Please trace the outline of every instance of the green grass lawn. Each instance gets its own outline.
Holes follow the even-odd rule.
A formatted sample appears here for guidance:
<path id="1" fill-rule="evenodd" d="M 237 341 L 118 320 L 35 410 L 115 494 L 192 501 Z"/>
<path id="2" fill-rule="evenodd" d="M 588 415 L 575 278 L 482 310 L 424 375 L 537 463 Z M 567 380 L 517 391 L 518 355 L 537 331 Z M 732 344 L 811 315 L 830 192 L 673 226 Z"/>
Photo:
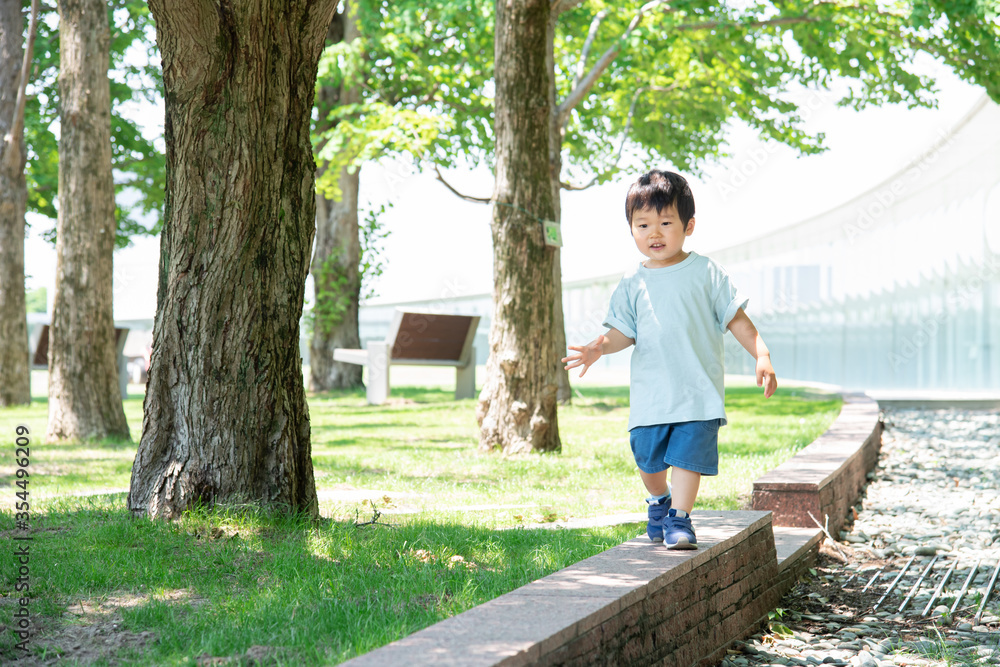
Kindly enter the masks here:
<path id="1" fill-rule="evenodd" d="M 561 453 L 508 458 L 478 451 L 473 400 L 455 402 L 446 389 L 393 388 L 393 406 L 368 407 L 360 394 L 319 395 L 310 401 L 314 457 L 318 489 L 343 490 L 354 488 L 394 491 L 400 496 L 390 496 L 397 509 L 447 514 L 468 522 L 494 527 L 554 518 L 588 517 L 605 514 L 644 511 L 644 492 L 627 442 L 628 387 L 589 388 L 587 396 L 560 410 L 559 425 L 563 448 Z M 705 509 L 737 509 L 745 504 L 754 479 L 824 432 L 839 411 L 840 399 L 797 389 L 783 389 L 766 401 L 757 387 L 740 387 L 727 390 L 728 425 L 720 430 L 720 476 L 703 480 L 698 506 Z M 323 502 L 323 509 L 334 516 L 354 511 L 356 504 Z M 464 506 L 509 505 L 495 510 L 463 511 Z"/>
<path id="2" fill-rule="evenodd" d="M 562 453 L 511 457 L 478 452 L 474 400 L 454 401 L 450 388 L 393 386 L 393 403 L 383 407 L 366 406 L 363 391 L 310 396 L 314 465 L 324 521 L 316 523 L 249 510 L 197 510 L 172 523 L 132 519 L 124 510 L 124 493 L 105 493 L 128 487 L 134 443 L 43 444 L 47 405 L 0 410 L 0 430 L 12 444 L 15 425 L 27 423 L 32 432 L 30 492 L 32 504 L 31 614 L 42 632 L 28 642 L 37 657 L 61 656 L 66 663 L 109 660 L 133 664 L 194 664 L 198 658 L 242 656 L 245 661 L 266 657 L 278 664 L 332 664 L 365 652 L 629 539 L 644 530 L 641 524 L 582 529 L 497 529 L 557 520 L 644 510 L 644 491 L 636 474 L 627 439 L 628 387 L 589 387 L 559 414 Z M 840 399 L 806 389 L 784 388 L 767 401 L 756 386 L 727 389 L 728 426 L 720 431 L 721 475 L 704 480 L 697 508 L 734 509 L 744 506 L 754 479 L 824 432 L 839 411 Z M 11 626 L 17 565 L 8 556 L 0 562 L 0 663 L 16 656 Z M 13 537 L 14 465 L 6 456 L 0 471 L 7 498 L 0 516 L 0 534 Z M 135 441 L 140 436 L 141 398 L 130 398 L 125 407 Z M 373 505 L 382 513 L 377 525 L 354 526 L 373 517 Z"/>

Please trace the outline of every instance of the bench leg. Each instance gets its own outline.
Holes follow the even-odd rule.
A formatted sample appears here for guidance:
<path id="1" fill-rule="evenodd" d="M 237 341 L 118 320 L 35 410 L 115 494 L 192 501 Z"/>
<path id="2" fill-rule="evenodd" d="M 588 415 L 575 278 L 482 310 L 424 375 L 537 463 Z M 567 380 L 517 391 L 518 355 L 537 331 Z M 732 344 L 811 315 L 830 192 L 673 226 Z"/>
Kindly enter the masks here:
<path id="1" fill-rule="evenodd" d="M 118 337 L 116 353 L 120 393 L 123 400 L 128 399 L 128 392 L 127 388 L 128 378 L 128 373 L 126 367 L 124 353 L 124 348 L 128 333 L 128 329 L 125 329 L 122 334 Z"/>
<path id="2" fill-rule="evenodd" d="M 388 343 L 381 342 L 368 342 L 367 349 L 369 354 L 368 365 L 367 402 L 371 405 L 380 405 L 385 403 L 389 395 L 389 355 L 390 351 Z"/>
<path id="3" fill-rule="evenodd" d="M 456 399 L 474 398 L 475 394 L 475 350 L 473 346 L 470 352 L 470 359 L 468 364 L 464 367 L 456 367 L 456 391 L 455 395 Z"/>

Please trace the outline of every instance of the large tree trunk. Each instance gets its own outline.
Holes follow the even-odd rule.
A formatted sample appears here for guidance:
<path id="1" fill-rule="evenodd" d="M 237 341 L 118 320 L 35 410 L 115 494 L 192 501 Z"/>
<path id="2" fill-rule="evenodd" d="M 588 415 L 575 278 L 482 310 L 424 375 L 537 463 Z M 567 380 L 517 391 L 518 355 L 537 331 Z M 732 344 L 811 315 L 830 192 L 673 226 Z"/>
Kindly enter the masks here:
<path id="1" fill-rule="evenodd" d="M 358 315 L 361 283 L 359 274 L 360 252 L 358 213 L 359 171 L 350 174 L 345 167 L 339 175 L 339 184 L 342 194 L 341 200 L 328 199 L 317 192 L 317 225 L 315 249 L 311 269 L 314 280 L 314 327 L 310 350 L 310 388 L 315 391 L 362 386 L 362 366 L 333 361 L 333 353 L 336 348 L 360 348 Z M 325 85 L 320 88 L 317 103 L 319 115 L 316 132 L 324 132 L 334 127 L 327 115 L 338 105 L 355 104 L 360 101 L 360 91 L 355 87 Z M 327 43 L 350 42 L 359 37 L 352 3 L 334 17 L 327 36 Z"/>
<path id="2" fill-rule="evenodd" d="M 495 69 L 496 91 L 495 104 L 496 166 L 492 228 L 494 251 L 494 299 L 487 377 L 476 412 L 481 429 L 480 446 L 485 449 L 501 448 L 505 453 L 560 450 L 557 419 L 558 359 L 555 352 L 554 321 L 553 251 L 545 246 L 541 219 L 553 219 L 555 211 L 549 160 L 551 111 L 550 88 L 551 70 L 547 69 L 546 35 L 549 18 L 549 0 L 499 0 L 496 4 Z"/>
<path id="3" fill-rule="evenodd" d="M 20 124 L 16 122 L 16 105 L 22 65 L 24 20 L 21 0 L 0 0 L 0 407 L 30 403 L 30 373 L 25 296 L 24 249 L 26 199 L 25 163 L 26 159 L 22 129 L 11 136 L 9 141 L 5 139 Z"/>
<path id="4" fill-rule="evenodd" d="M 133 469 L 128 505 L 134 513 L 170 519 L 195 503 L 250 502 L 315 516 L 319 515 L 311 458 L 310 429 L 299 348 L 299 324 L 315 224 L 314 172 L 310 128 L 318 60 L 337 0 L 261 0 L 251 3 L 208 4 L 191 0 L 150 0 L 163 64 L 166 107 L 167 187 L 151 368 L 144 408 L 143 431 Z"/>
<path id="5" fill-rule="evenodd" d="M 113 257 L 116 229 L 111 147 L 111 112 L 108 74 L 110 38 L 107 4 L 102 0 L 60 0 L 60 127 L 56 281 L 52 321 L 49 338 L 49 406 L 47 439 L 130 438 L 120 392 L 113 318 Z"/>

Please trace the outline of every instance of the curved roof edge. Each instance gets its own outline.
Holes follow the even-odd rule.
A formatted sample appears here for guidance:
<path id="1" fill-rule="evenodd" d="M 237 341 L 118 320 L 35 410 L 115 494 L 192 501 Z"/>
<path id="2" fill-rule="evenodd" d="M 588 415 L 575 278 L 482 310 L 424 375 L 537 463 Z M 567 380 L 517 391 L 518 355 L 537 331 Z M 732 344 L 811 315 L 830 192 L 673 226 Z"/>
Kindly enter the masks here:
<path id="1" fill-rule="evenodd" d="M 711 253 L 713 258 L 725 264 L 728 258 L 743 254 L 747 246 L 758 245 L 768 239 L 774 241 L 776 237 L 790 233 L 808 225 L 816 223 L 823 218 L 832 216 L 843 209 L 858 205 L 876 195 L 898 180 L 901 176 L 927 160 L 943 145 L 947 144 L 963 130 L 971 121 L 991 104 L 991 99 L 988 94 L 984 93 L 972 107 L 948 132 L 939 134 L 928 147 L 894 173 L 861 193 L 823 212 L 738 243 L 715 250 Z"/>

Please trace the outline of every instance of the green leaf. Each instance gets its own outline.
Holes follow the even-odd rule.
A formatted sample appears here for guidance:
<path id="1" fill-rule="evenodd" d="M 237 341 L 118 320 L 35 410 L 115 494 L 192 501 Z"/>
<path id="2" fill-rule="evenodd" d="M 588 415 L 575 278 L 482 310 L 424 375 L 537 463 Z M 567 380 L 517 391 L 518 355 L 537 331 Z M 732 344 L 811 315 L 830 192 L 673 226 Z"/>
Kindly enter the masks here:
<path id="1" fill-rule="evenodd" d="M 159 102 L 162 97 L 162 82 L 153 21 L 146 4 L 138 0 L 110 0 L 108 7 L 111 29 L 109 81 L 111 94 L 112 165 L 115 174 L 118 228 L 115 245 L 122 247 L 128 245 L 133 235 L 157 234 L 160 230 L 165 188 L 165 159 L 160 136 L 146 137 L 138 126 L 125 115 L 128 108 L 139 102 Z M 58 15 L 56 9 L 43 5 L 35 47 L 25 115 L 25 138 L 28 149 L 26 176 L 28 188 L 28 211 L 54 220 L 57 216 L 58 176 L 58 142 L 53 131 L 58 122 L 59 98 L 58 82 L 59 52 Z M 43 235 L 52 242 L 56 242 L 53 228 Z M 125 200 L 135 200 L 135 204 L 125 205 Z"/>

